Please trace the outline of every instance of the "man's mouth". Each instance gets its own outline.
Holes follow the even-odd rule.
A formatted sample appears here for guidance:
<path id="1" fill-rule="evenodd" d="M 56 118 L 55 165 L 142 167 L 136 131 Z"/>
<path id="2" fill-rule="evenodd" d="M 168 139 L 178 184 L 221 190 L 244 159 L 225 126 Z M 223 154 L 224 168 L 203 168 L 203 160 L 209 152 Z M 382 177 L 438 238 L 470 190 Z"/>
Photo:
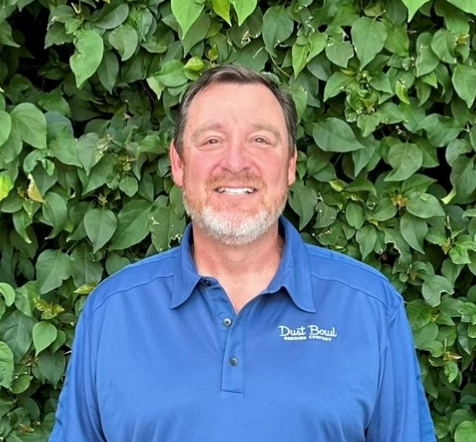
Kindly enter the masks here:
<path id="1" fill-rule="evenodd" d="M 237 195 L 241 195 L 252 194 L 255 190 L 256 189 L 250 187 L 220 187 L 216 188 L 216 191 L 221 194 Z"/>

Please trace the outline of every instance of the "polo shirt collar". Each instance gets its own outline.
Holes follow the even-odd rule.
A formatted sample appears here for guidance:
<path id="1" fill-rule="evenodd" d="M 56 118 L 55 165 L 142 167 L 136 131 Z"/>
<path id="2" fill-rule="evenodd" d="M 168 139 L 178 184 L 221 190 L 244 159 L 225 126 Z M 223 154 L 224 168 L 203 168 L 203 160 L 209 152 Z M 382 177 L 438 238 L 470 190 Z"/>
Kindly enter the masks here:
<path id="1" fill-rule="evenodd" d="M 272 292 L 284 288 L 296 306 L 302 310 L 312 313 L 317 312 L 314 298 L 310 264 L 306 246 L 300 234 L 286 218 L 281 217 L 279 221 L 280 234 L 284 237 L 285 240 L 281 262 L 277 272 L 269 287 Z"/>
<path id="2" fill-rule="evenodd" d="M 193 260 L 192 250 L 193 238 L 191 223 L 186 228 L 180 245 L 177 251 L 174 273 L 171 302 L 170 307 L 175 308 L 186 302 L 201 279 L 201 277 L 197 272 L 196 266 Z"/>
<path id="3" fill-rule="evenodd" d="M 286 218 L 280 216 L 279 225 L 280 233 L 285 240 L 281 262 L 277 272 L 270 284 L 268 289 L 270 294 L 284 288 L 295 305 L 302 310 L 315 313 L 316 309 L 312 288 L 311 271 L 306 247 L 299 233 Z M 193 235 L 190 223 L 185 230 L 181 245 L 178 247 L 174 272 L 174 277 L 170 307 L 175 308 L 183 304 L 191 295 L 193 291 L 202 278 L 198 273 L 192 255 Z"/>

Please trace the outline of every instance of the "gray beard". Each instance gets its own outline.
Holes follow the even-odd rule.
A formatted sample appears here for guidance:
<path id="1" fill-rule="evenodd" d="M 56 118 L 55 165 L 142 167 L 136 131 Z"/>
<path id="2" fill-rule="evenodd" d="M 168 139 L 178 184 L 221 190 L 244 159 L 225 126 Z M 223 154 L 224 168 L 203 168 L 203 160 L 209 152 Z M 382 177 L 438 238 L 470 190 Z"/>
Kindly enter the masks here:
<path id="1" fill-rule="evenodd" d="M 254 241 L 266 233 L 275 223 L 284 210 L 287 198 L 287 194 L 268 211 L 263 208 L 259 213 L 252 215 L 239 214 L 234 216 L 224 211 L 217 211 L 209 207 L 205 207 L 200 210 L 189 202 L 185 191 L 183 195 L 185 209 L 194 224 L 211 237 L 228 246 L 238 246 L 248 244 Z"/>

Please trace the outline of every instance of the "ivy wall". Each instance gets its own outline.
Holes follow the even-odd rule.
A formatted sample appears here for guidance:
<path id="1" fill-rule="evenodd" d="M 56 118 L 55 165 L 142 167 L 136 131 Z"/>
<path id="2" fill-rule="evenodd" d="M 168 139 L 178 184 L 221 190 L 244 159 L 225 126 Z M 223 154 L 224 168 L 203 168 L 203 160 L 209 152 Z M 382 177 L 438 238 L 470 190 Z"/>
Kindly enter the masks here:
<path id="1" fill-rule="evenodd" d="M 77 319 L 86 298 L 98 282 L 129 263 L 177 244 L 186 222 L 179 189 L 171 181 L 167 149 L 171 139 L 176 106 L 188 84 L 213 65 L 234 63 L 267 73 L 291 92 L 300 114 L 298 175 L 286 213 L 308 241 L 341 251 L 382 270 L 404 296 L 439 441 L 476 441 L 476 287 L 473 283 L 476 272 L 476 116 L 474 106 L 476 91 L 476 3 L 472 0 L 82 0 L 0 0 L 0 440 L 45 442 L 50 432 Z"/>

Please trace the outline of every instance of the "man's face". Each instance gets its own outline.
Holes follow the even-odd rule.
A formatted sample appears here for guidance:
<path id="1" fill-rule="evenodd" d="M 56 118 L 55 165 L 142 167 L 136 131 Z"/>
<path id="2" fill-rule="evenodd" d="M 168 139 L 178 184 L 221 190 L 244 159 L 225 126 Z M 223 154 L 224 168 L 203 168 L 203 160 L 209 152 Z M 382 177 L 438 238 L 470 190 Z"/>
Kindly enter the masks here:
<path id="1" fill-rule="evenodd" d="M 183 139 L 183 154 L 181 159 L 172 144 L 171 151 L 172 172 L 175 183 L 183 188 L 185 206 L 196 228 L 228 245 L 246 244 L 261 236 L 275 224 L 285 205 L 289 186 L 295 181 L 296 153 L 290 158 L 287 131 L 283 111 L 274 95 L 264 85 L 242 85 L 217 83 L 209 86 L 196 96 L 189 107 Z"/>

